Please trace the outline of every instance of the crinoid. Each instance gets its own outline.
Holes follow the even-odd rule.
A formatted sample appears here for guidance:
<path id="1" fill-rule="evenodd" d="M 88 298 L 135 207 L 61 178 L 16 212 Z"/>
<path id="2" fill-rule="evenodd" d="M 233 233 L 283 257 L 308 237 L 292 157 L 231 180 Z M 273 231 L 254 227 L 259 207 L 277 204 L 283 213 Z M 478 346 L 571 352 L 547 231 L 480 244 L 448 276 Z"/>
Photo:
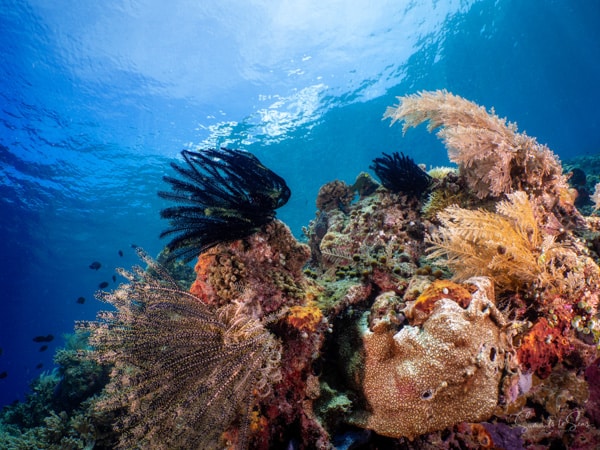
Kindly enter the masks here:
<path id="1" fill-rule="evenodd" d="M 78 328 L 89 331 L 91 349 L 82 356 L 100 363 L 114 365 L 110 382 L 96 404 L 98 410 L 114 410 L 118 417 L 115 428 L 120 434 L 119 448 L 217 448 L 223 432 L 235 425 L 237 429 L 237 447 L 244 448 L 247 444 L 252 409 L 256 401 L 269 395 L 273 384 L 280 380 L 281 345 L 259 320 L 247 315 L 234 303 L 215 310 L 188 292 L 183 291 L 161 266 L 141 252 L 142 257 L 152 271 L 135 267 L 132 272 L 120 271 L 130 282 L 111 293 L 103 292 L 98 295 L 100 299 L 114 306 L 117 310 L 100 312 L 96 321 L 78 323 Z"/>
<path id="2" fill-rule="evenodd" d="M 172 163 L 171 165 L 182 178 L 164 177 L 165 181 L 171 184 L 172 192 L 158 192 L 159 196 L 180 204 L 161 210 L 161 217 L 170 220 L 171 227 L 161 233 L 161 237 L 176 235 L 167 246 L 175 259 L 181 257 L 187 261 L 217 244 L 242 238 L 255 232 L 275 218 L 275 210 L 285 204 L 290 196 L 290 191 L 284 180 L 265 166 L 253 155 L 245 151 L 222 148 L 204 150 L 200 152 L 181 151 L 187 167 Z"/>
<path id="3" fill-rule="evenodd" d="M 382 157 L 375 158 L 372 165 L 370 167 L 376 174 L 385 188 L 395 193 L 400 193 L 415 197 L 419 197 L 422 194 L 427 191 L 431 184 L 432 178 L 409 157 L 401 153 L 395 152 L 391 155 L 384 153 Z"/>

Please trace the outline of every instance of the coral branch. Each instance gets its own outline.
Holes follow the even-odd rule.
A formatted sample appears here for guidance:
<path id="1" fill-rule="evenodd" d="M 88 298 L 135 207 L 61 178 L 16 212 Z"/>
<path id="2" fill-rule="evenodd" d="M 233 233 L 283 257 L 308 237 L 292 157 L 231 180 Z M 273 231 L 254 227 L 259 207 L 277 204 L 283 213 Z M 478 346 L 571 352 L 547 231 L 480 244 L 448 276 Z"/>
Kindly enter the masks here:
<path id="1" fill-rule="evenodd" d="M 547 146 L 538 143 L 535 139 L 517 131 L 516 125 L 498 117 L 493 110 L 488 112 L 483 108 L 463 98 L 443 90 L 431 92 L 424 92 L 399 98 L 399 104 L 388 108 L 383 117 L 391 119 L 392 123 L 404 121 L 403 131 L 429 120 L 428 131 L 439 129 L 437 134 L 447 147 L 450 160 L 458 164 L 461 175 L 465 177 L 470 187 L 479 198 L 494 197 L 517 190 L 557 193 L 568 190 L 567 179 L 562 173 L 559 161 Z"/>

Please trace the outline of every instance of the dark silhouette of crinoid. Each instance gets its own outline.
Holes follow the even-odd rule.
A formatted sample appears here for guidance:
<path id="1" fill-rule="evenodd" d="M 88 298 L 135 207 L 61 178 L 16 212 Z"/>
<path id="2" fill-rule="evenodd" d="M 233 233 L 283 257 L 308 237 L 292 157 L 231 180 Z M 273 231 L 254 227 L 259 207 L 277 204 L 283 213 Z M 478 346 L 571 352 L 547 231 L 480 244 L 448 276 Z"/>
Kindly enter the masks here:
<path id="1" fill-rule="evenodd" d="M 217 244 L 243 238 L 257 231 L 275 218 L 275 210 L 285 204 L 290 196 L 290 191 L 284 180 L 265 166 L 253 155 L 245 151 L 222 148 L 204 150 L 200 152 L 182 151 L 182 155 L 187 165 L 170 164 L 182 178 L 165 176 L 164 180 L 172 185 L 172 192 L 158 192 L 161 197 L 181 204 L 161 210 L 161 217 L 170 220 L 171 227 L 161 233 L 161 237 L 175 235 L 167 247 L 172 253 L 173 258 L 182 257 L 186 262 Z"/>
<path id="2" fill-rule="evenodd" d="M 375 173 L 385 188 L 395 193 L 400 193 L 415 197 L 419 197 L 428 190 L 432 182 L 432 178 L 409 157 L 402 153 L 394 152 L 391 156 L 383 152 L 382 157 L 375 158 L 372 165 L 370 167 Z"/>

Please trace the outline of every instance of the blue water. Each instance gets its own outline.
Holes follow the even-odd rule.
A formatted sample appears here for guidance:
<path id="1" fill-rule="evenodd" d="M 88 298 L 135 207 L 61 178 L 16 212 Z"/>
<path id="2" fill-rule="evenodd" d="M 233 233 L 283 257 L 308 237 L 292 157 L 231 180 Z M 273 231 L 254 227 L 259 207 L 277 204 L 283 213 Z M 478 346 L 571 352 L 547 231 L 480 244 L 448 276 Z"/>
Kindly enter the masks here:
<path id="1" fill-rule="evenodd" d="M 390 128 L 381 118 L 386 107 L 395 103 L 395 96 L 441 87 L 491 108 L 549 146 L 563 159 L 600 151 L 600 2 L 590 0 L 354 1 L 303 0 L 292 2 L 225 0 L 196 1 L 120 0 L 85 2 L 74 0 L 0 1 L 0 348 L 0 374 L 0 406 L 24 396 L 29 382 L 45 370 L 52 370 L 52 355 L 76 320 L 91 319 L 102 306 L 92 295 L 103 280 L 113 286 L 114 267 L 136 264 L 131 244 L 139 245 L 155 256 L 165 243 L 157 237 L 165 225 L 158 216 L 164 205 L 155 192 L 166 188 L 161 179 L 180 150 L 222 145 L 249 150 L 288 181 L 293 197 L 278 213 L 297 236 L 314 214 L 316 193 L 322 184 L 337 178 L 350 182 L 381 152 L 399 150 L 430 166 L 448 163 L 443 146 L 423 129 L 410 130 L 403 139 L 400 125 Z M 44 353 L 32 337 L 49 334 L 56 336 Z M 97 272 L 88 267 L 94 260 L 103 264 Z"/>

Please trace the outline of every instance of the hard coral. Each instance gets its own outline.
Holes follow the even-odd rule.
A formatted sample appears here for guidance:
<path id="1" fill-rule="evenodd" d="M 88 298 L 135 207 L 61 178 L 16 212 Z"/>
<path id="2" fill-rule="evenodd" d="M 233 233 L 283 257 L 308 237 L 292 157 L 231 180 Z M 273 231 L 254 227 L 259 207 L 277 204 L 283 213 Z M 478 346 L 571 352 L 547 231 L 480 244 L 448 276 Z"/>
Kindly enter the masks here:
<path id="1" fill-rule="evenodd" d="M 392 331 L 375 332 L 368 329 L 365 315 L 361 324 L 365 356 L 361 385 L 367 408 L 355 414 L 352 419 L 353 424 L 371 429 L 384 436 L 413 438 L 419 435 L 448 427 L 463 421 L 479 421 L 491 417 L 498 402 L 499 387 L 506 354 L 511 348 L 504 330 L 505 324 L 502 315 L 492 303 L 493 295 L 492 285 L 488 279 L 480 278 L 469 281 L 478 288 L 472 295 L 468 307 L 464 308 L 449 298 L 443 298 L 437 301 L 430 315 L 420 327 L 409 325 L 403 327 L 396 333 Z"/>
<path id="2" fill-rule="evenodd" d="M 319 258 L 315 258 L 317 273 L 322 270 L 326 277 L 334 275 L 344 278 L 352 278 L 375 283 L 382 291 L 395 290 L 398 285 L 402 283 L 402 275 L 412 275 L 417 268 L 416 263 L 424 247 L 422 236 L 418 232 L 423 229 L 423 225 L 419 220 L 418 215 L 410 205 L 412 200 L 394 195 L 388 191 L 381 189 L 351 205 L 347 214 L 339 210 L 328 212 L 328 227 L 319 244 Z M 315 232 L 316 222 L 309 229 L 309 235 Z"/>
<path id="3" fill-rule="evenodd" d="M 304 289 L 306 282 L 302 269 L 309 257 L 309 248 L 305 245 L 297 242 L 286 225 L 276 220 L 266 226 L 263 231 L 258 232 L 245 239 L 226 244 L 220 244 L 200 255 L 195 268 L 197 277 L 190 290 L 208 304 L 223 305 L 233 301 L 244 304 L 259 318 L 279 310 L 284 305 L 291 306 L 302 302 L 305 295 Z"/>
<path id="4" fill-rule="evenodd" d="M 354 198 L 355 194 L 351 187 L 344 182 L 339 180 L 335 180 L 322 186 L 318 193 L 316 203 L 317 208 L 322 211 L 328 211 L 334 209 L 346 210 Z"/>
<path id="5" fill-rule="evenodd" d="M 201 152 L 181 151 L 187 167 L 172 163 L 171 165 L 182 178 L 164 177 L 165 181 L 171 184 L 173 192 L 159 192 L 160 197 L 174 201 L 182 205 L 165 208 L 161 212 L 161 217 L 169 219 L 171 227 L 162 233 L 160 237 L 176 235 L 167 246 L 175 257 L 183 257 L 187 262 L 198 254 L 220 243 L 235 240 L 252 234 L 274 219 L 276 209 L 284 205 L 290 197 L 290 190 L 282 178 L 267 168 L 253 155 L 244 151 L 221 148 L 220 150 L 208 149 Z"/>

